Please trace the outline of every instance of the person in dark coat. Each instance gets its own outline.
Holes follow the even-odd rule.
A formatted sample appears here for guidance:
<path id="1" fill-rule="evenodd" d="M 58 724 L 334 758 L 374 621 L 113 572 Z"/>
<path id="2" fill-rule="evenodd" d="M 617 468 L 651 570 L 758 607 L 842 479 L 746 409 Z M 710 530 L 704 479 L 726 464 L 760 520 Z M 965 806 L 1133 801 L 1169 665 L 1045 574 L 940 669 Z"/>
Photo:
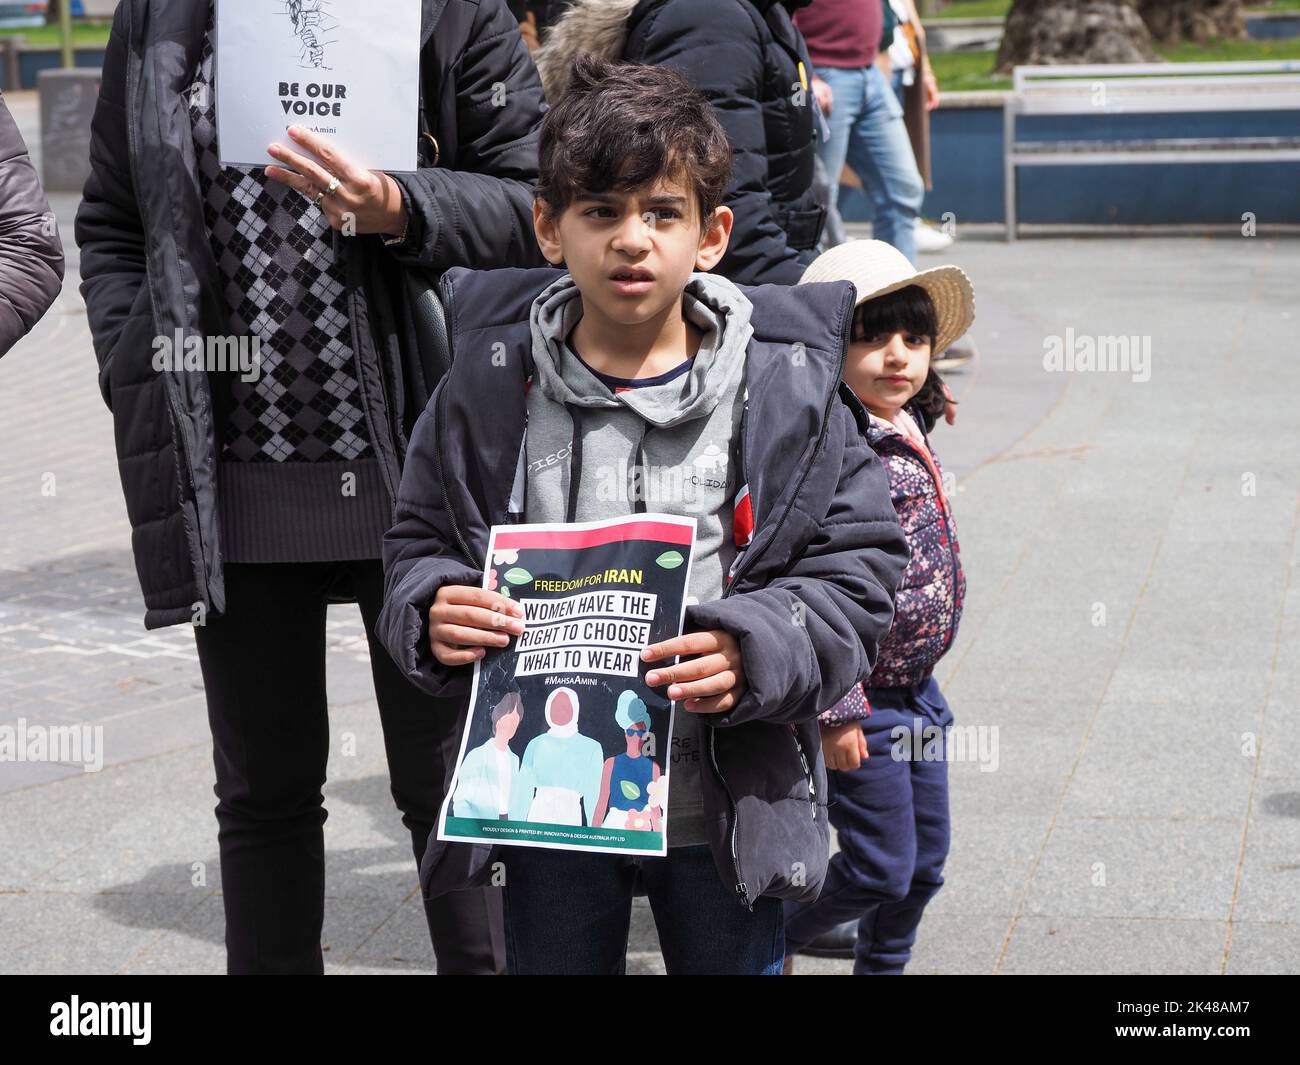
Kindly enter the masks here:
<path id="1" fill-rule="evenodd" d="M 730 246 L 716 272 L 739 284 L 796 284 L 815 255 L 825 214 L 813 191 L 816 144 L 811 59 L 790 14 L 810 0 L 613 0 L 574 0 L 546 31 L 536 57 L 548 100 L 555 102 L 565 90 L 574 57 L 584 51 L 600 58 L 671 67 L 686 75 L 713 104 L 734 151 L 734 175 L 723 202 L 735 216 Z"/>
<path id="2" fill-rule="evenodd" d="M 357 600 L 365 623 L 394 796 L 418 858 L 423 854 L 457 745 L 454 713 L 408 686 L 372 635 L 382 593 L 381 543 L 391 519 L 409 432 L 428 395 L 416 385 L 419 348 L 407 270 L 543 264 L 531 232 L 532 185 L 536 179 L 536 130 L 545 108 L 539 80 L 504 0 L 423 0 L 420 57 L 421 110 L 428 124 L 419 170 L 394 176 L 368 171 L 335 153 L 317 170 L 297 157 L 310 140 L 288 136 L 267 168 L 221 167 L 215 132 L 212 5 L 204 0 L 122 0 L 114 19 L 92 131 L 91 172 L 76 222 L 85 298 L 103 395 L 111 409 L 148 629 L 183 622 L 194 624 L 213 735 L 229 971 L 234 972 L 321 972 L 324 872 L 322 787 L 331 743 L 325 686 L 326 604 Z M 450 897 L 425 908 L 441 972 L 499 972 L 504 961 L 499 893 L 480 890 Z M 236 369 L 214 362 L 222 345 L 239 356 Z M 198 373 L 188 360 L 192 347 L 203 356 Z M 510 106 L 493 106 L 502 90 Z"/>
<path id="3" fill-rule="evenodd" d="M 55 220 L 19 130 L 0 94 L 0 357 L 7 352 L 37 324 L 59 294 L 64 272 L 64 255 Z"/>

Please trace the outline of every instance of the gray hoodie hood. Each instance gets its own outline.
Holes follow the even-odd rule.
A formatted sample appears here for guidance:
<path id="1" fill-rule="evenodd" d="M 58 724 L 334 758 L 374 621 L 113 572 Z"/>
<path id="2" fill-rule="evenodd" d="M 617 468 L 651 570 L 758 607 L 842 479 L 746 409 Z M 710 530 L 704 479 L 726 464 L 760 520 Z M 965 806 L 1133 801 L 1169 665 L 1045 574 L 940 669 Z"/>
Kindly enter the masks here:
<path id="1" fill-rule="evenodd" d="M 566 273 L 546 289 L 534 303 L 531 312 L 532 352 L 537 383 L 548 398 L 566 406 L 609 408 L 627 405 L 655 428 L 668 428 L 710 414 L 722 396 L 743 373 L 746 353 L 753 331 L 750 321 L 752 305 L 733 283 L 722 277 L 706 273 L 692 273 L 683 294 L 683 314 L 705 333 L 687 378 L 674 403 L 666 403 L 665 389 L 635 389 L 615 395 L 565 348 L 565 339 L 583 315 L 580 294 L 570 275 Z"/>

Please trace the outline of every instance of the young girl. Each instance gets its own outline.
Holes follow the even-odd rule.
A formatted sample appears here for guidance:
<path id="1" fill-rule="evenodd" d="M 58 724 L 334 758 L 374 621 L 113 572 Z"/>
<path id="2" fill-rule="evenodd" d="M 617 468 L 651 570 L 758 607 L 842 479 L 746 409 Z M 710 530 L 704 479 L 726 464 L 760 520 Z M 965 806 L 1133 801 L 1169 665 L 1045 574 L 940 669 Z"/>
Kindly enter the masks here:
<path id="1" fill-rule="evenodd" d="M 868 439 L 888 472 L 892 499 L 912 554 L 897 594 L 893 624 L 867 681 L 821 715 L 821 733 L 829 779 L 830 819 L 838 831 L 839 847 L 818 900 L 786 907 L 787 957 L 847 922 L 855 922 L 854 974 L 901 974 L 909 958 L 925 904 L 939 890 L 950 837 L 945 744 L 952 714 L 931 673 L 951 644 L 960 618 L 965 587 L 954 523 L 938 461 L 926 435 L 945 408 L 948 393 L 930 361 L 966 331 L 975 317 L 970 280 L 955 265 L 917 272 L 903 254 L 884 242 L 859 240 L 842 244 L 815 259 L 800 282 L 853 281 L 858 297 L 843 378 L 871 415 Z"/>

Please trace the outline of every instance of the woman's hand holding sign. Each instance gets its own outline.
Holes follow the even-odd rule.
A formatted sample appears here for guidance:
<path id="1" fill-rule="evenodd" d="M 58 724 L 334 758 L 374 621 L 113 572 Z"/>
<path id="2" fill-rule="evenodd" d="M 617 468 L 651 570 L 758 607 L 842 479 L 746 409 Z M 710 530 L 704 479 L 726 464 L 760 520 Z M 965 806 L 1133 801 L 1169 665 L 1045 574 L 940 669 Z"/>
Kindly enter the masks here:
<path id="1" fill-rule="evenodd" d="M 707 630 L 685 634 L 645 648 L 640 655 L 644 661 L 654 662 L 677 656 L 698 656 L 671 666 L 653 670 L 646 675 L 645 682 L 652 687 L 669 684 L 667 695 L 670 700 L 684 700 L 683 705 L 688 711 L 699 713 L 721 713 L 732 709 L 747 690 L 740 645 L 732 635 L 722 630 Z"/>
<path id="2" fill-rule="evenodd" d="M 524 631 L 524 611 L 522 605 L 493 591 L 469 586 L 445 585 L 438 590 L 429 612 L 429 627 L 431 650 L 438 661 L 447 667 L 473 663 L 484 656 L 486 647 L 506 646 L 512 636 L 518 635 Z"/>
<path id="3" fill-rule="evenodd" d="M 334 229 L 342 230 L 347 226 L 349 235 L 378 233 L 395 236 L 404 233 L 408 218 L 400 187 L 388 173 L 361 168 L 338 151 L 328 138 L 295 125 L 289 127 L 290 137 L 324 161 L 324 166 L 278 143 L 270 144 L 267 152 L 285 165 L 266 167 L 266 176 L 287 185 L 308 197 L 324 214 Z"/>

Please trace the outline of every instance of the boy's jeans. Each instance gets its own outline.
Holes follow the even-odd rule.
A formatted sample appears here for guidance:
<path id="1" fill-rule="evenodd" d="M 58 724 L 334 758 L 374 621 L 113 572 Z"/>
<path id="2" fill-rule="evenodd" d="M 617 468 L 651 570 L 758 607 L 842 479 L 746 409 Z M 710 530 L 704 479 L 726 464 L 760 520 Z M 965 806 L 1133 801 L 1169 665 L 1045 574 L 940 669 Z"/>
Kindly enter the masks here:
<path id="1" fill-rule="evenodd" d="M 857 770 L 829 772 L 829 818 L 837 831 L 840 851 L 832 856 L 823 892 L 814 903 L 786 905 L 786 938 L 792 951 L 847 920 L 859 920 L 854 974 L 901 974 L 909 959 L 924 908 L 943 883 L 942 873 L 950 841 L 946 731 L 954 719 L 934 677 L 911 688 L 878 688 L 867 691 L 872 715 L 863 721 L 870 756 Z M 944 743 L 931 742 L 933 725 L 943 730 Z"/>
<path id="2" fill-rule="evenodd" d="M 784 953 L 781 901 L 762 897 L 751 912 L 740 905 L 720 880 L 708 844 L 670 849 L 666 858 L 633 858 L 602 854 L 516 847 L 504 848 L 507 972 L 514 975 L 547 974 L 615 975 L 624 973 L 633 896 L 638 865 L 643 887 L 651 905 L 668 974 L 781 975 Z"/>
<path id="3" fill-rule="evenodd" d="M 818 153 L 833 184 L 837 184 L 846 161 L 861 180 L 874 205 L 873 236 L 895 247 L 915 264 L 916 256 L 914 229 L 925 191 L 903 120 L 903 110 L 890 82 L 875 65 L 854 69 L 815 67 L 815 73 L 830 85 L 833 95 L 832 113 L 826 118 L 830 128 L 830 138 L 819 146 Z"/>

